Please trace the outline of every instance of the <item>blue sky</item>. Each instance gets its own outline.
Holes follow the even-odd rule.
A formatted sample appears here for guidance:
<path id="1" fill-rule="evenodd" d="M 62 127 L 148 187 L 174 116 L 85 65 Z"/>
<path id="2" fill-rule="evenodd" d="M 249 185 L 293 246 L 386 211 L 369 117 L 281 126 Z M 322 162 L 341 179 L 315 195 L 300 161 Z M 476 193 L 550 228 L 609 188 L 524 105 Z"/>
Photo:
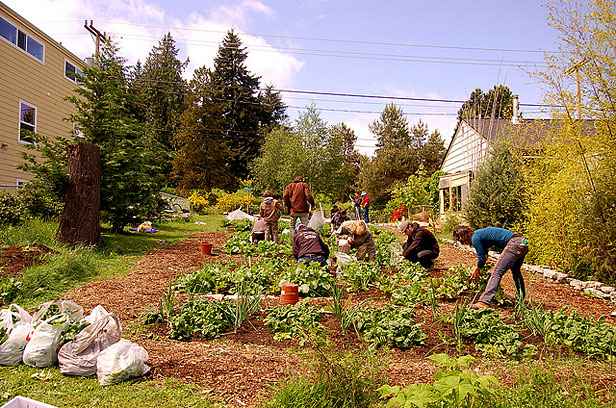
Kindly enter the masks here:
<path id="1" fill-rule="evenodd" d="M 1 0 L 79 56 L 84 58 L 93 52 L 94 43 L 82 25 L 85 19 L 94 21 L 94 25 L 119 42 L 121 53 L 132 64 L 147 57 L 150 50 L 166 32 L 170 31 L 176 40 L 182 58 L 190 57 L 188 79 L 195 67 L 209 66 L 226 31 L 234 27 L 249 51 L 247 65 L 254 74 L 262 76 L 262 84 L 272 84 L 279 89 L 331 93 L 335 95 L 300 94 L 283 92 L 292 120 L 309 104 L 314 103 L 329 124 L 345 123 L 357 133 L 360 152 L 371 154 L 374 139 L 367 126 L 379 116 L 386 103 L 393 101 L 402 108 L 411 125 L 421 120 L 428 124 L 430 131 L 439 130 L 446 143 L 452 136 L 459 103 L 437 102 L 390 97 L 464 101 L 476 87 L 486 91 L 497 84 L 504 84 L 520 95 L 521 111 L 526 118 L 547 116 L 526 104 L 540 104 L 543 99 L 541 86 L 527 72 L 542 69 L 543 51 L 556 51 L 557 33 L 548 24 L 546 10 L 540 0 L 399 1 L 327 0 L 285 1 L 232 0 L 220 1 L 92 0 Z M 336 94 L 377 95 L 388 98 L 341 96 Z"/>

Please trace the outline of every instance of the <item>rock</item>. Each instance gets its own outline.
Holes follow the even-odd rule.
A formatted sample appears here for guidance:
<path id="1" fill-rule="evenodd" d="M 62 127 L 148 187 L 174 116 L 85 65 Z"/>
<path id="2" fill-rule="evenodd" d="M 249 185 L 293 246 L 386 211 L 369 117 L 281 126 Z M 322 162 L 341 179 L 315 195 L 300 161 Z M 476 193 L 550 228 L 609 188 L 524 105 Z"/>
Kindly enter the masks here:
<path id="1" fill-rule="evenodd" d="M 568 279 L 569 275 L 553 270 L 544 270 L 543 273 L 544 278 L 552 280 L 558 282 L 563 282 L 567 277 Z"/>
<path id="2" fill-rule="evenodd" d="M 586 281 L 585 284 L 586 284 L 585 286 L 586 288 L 590 288 L 597 289 L 603 286 L 604 286 L 604 284 L 600 282 L 596 281 Z"/>
<path id="3" fill-rule="evenodd" d="M 584 292 L 593 296 L 604 299 L 610 299 L 610 295 L 603 292 L 598 289 L 594 288 L 588 288 L 584 289 Z"/>
<path id="4" fill-rule="evenodd" d="M 611 313 L 612 318 L 613 317 L 616 317 L 616 311 L 615 311 Z"/>
<path id="5" fill-rule="evenodd" d="M 602 292 L 609 294 L 614 293 L 616 290 L 616 288 L 612 286 L 603 286 L 599 288 Z"/>
<path id="6" fill-rule="evenodd" d="M 575 290 L 581 290 L 585 288 L 585 282 L 576 279 L 572 279 L 569 283 Z"/>

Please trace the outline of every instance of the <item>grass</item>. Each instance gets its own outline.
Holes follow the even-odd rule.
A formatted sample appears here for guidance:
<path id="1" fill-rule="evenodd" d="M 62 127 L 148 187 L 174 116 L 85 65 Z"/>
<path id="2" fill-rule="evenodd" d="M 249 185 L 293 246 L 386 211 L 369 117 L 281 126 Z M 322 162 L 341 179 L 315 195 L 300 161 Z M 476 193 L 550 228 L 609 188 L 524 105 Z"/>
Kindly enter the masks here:
<path id="1" fill-rule="evenodd" d="M 56 298 L 75 286 L 92 280 L 109 279 L 127 274 L 132 266 L 145 252 L 160 247 L 159 241 L 164 241 L 169 244 L 185 239 L 191 234 L 202 231 L 213 231 L 219 229 L 221 215 L 194 216 L 191 222 L 177 221 L 163 223 L 156 225 L 158 232 L 154 234 L 129 233 L 117 234 L 103 231 L 101 248 L 73 248 L 62 245 L 54 239 L 58 224 L 54 222 L 44 222 L 36 219 L 24 225 L 14 227 L 6 226 L 0 227 L 0 245 L 8 246 L 42 244 L 54 249 L 56 253 L 46 255 L 46 260 L 44 264 L 28 268 L 17 278 L 22 284 L 15 298 L 9 300 L 27 309 L 31 308 L 45 301 Z M 8 303 L 7 299 L 0 299 L 0 302 Z M 198 221 L 207 224 L 194 224 Z"/>
<path id="2" fill-rule="evenodd" d="M 38 369 L 22 365 L 15 367 L 0 367 L 0 406 L 16 396 L 23 396 L 59 407 L 112 407 L 117 408 L 150 407 L 168 408 L 181 407 L 213 407 L 214 405 L 207 389 L 189 384 L 183 384 L 176 380 L 165 378 L 157 378 L 149 381 L 139 380 L 129 381 L 115 385 L 103 387 L 98 384 L 96 377 L 68 377 L 61 374 L 57 367 L 45 369 Z"/>

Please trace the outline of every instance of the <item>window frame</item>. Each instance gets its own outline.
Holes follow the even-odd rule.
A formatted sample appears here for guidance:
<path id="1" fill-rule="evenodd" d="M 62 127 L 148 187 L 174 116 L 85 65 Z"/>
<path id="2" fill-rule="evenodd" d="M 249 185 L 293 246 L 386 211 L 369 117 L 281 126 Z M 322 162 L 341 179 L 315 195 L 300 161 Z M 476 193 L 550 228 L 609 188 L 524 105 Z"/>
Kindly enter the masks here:
<path id="1" fill-rule="evenodd" d="M 25 185 L 29 180 L 17 178 L 16 181 L 16 188 L 19 189 L 24 187 Z"/>
<path id="2" fill-rule="evenodd" d="M 22 123 L 29 126 L 33 126 L 35 129 L 30 131 L 37 134 L 38 115 L 38 107 L 24 100 L 20 99 L 18 108 L 18 142 L 22 144 L 36 144 L 36 141 L 30 141 L 22 138 L 21 133 L 22 127 Z M 33 125 L 29 123 L 22 120 L 22 107 L 23 103 L 29 107 L 34 109 L 34 123 Z"/>
<path id="3" fill-rule="evenodd" d="M 0 18 L 8 24 L 14 27 L 16 31 L 15 39 L 14 43 L 8 39 L 3 36 L 0 36 L 1 40 L 6 42 L 22 52 L 23 52 L 40 63 L 44 65 L 45 63 L 46 48 L 46 44 L 35 36 L 31 35 L 27 30 L 23 29 L 20 25 L 15 23 L 9 18 L 5 15 L 1 13 Z M 42 47 L 42 55 L 41 59 L 40 59 L 32 53 L 28 51 L 29 46 L 28 45 L 30 41 L 32 41 L 38 44 Z M 24 36 L 24 48 L 18 45 L 20 42 L 20 34 Z"/>
<path id="4" fill-rule="evenodd" d="M 83 78 L 84 76 L 85 78 L 85 74 L 81 68 L 71 60 L 64 58 L 64 77 L 73 83 L 78 85 L 83 86 L 83 81 L 79 81 L 76 79 L 74 79 L 67 75 L 67 64 L 69 64 L 75 68 L 75 70 L 76 74 L 78 69 L 81 73 Z"/>

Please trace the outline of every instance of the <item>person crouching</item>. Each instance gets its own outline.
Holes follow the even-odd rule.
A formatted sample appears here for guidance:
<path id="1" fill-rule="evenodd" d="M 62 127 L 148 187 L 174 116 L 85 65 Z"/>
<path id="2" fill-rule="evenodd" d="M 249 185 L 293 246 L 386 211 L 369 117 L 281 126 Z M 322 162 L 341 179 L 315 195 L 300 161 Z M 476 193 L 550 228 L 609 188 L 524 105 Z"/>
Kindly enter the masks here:
<path id="1" fill-rule="evenodd" d="M 328 246 L 324 243 L 319 234 L 307 226 L 299 222 L 298 222 L 295 228 L 296 232 L 293 239 L 292 248 L 292 253 L 297 260 L 298 264 L 303 263 L 308 264 L 312 262 L 317 262 L 323 267 L 327 267 L 327 260 L 329 257 L 330 251 Z"/>
<path id="2" fill-rule="evenodd" d="M 438 243 L 435 237 L 428 229 L 421 227 L 416 222 L 402 221 L 399 227 L 399 231 L 407 235 L 408 237 L 406 242 L 403 246 L 403 257 L 412 262 L 418 262 L 426 269 L 432 268 L 434 259 L 438 257 L 440 251 Z"/>

